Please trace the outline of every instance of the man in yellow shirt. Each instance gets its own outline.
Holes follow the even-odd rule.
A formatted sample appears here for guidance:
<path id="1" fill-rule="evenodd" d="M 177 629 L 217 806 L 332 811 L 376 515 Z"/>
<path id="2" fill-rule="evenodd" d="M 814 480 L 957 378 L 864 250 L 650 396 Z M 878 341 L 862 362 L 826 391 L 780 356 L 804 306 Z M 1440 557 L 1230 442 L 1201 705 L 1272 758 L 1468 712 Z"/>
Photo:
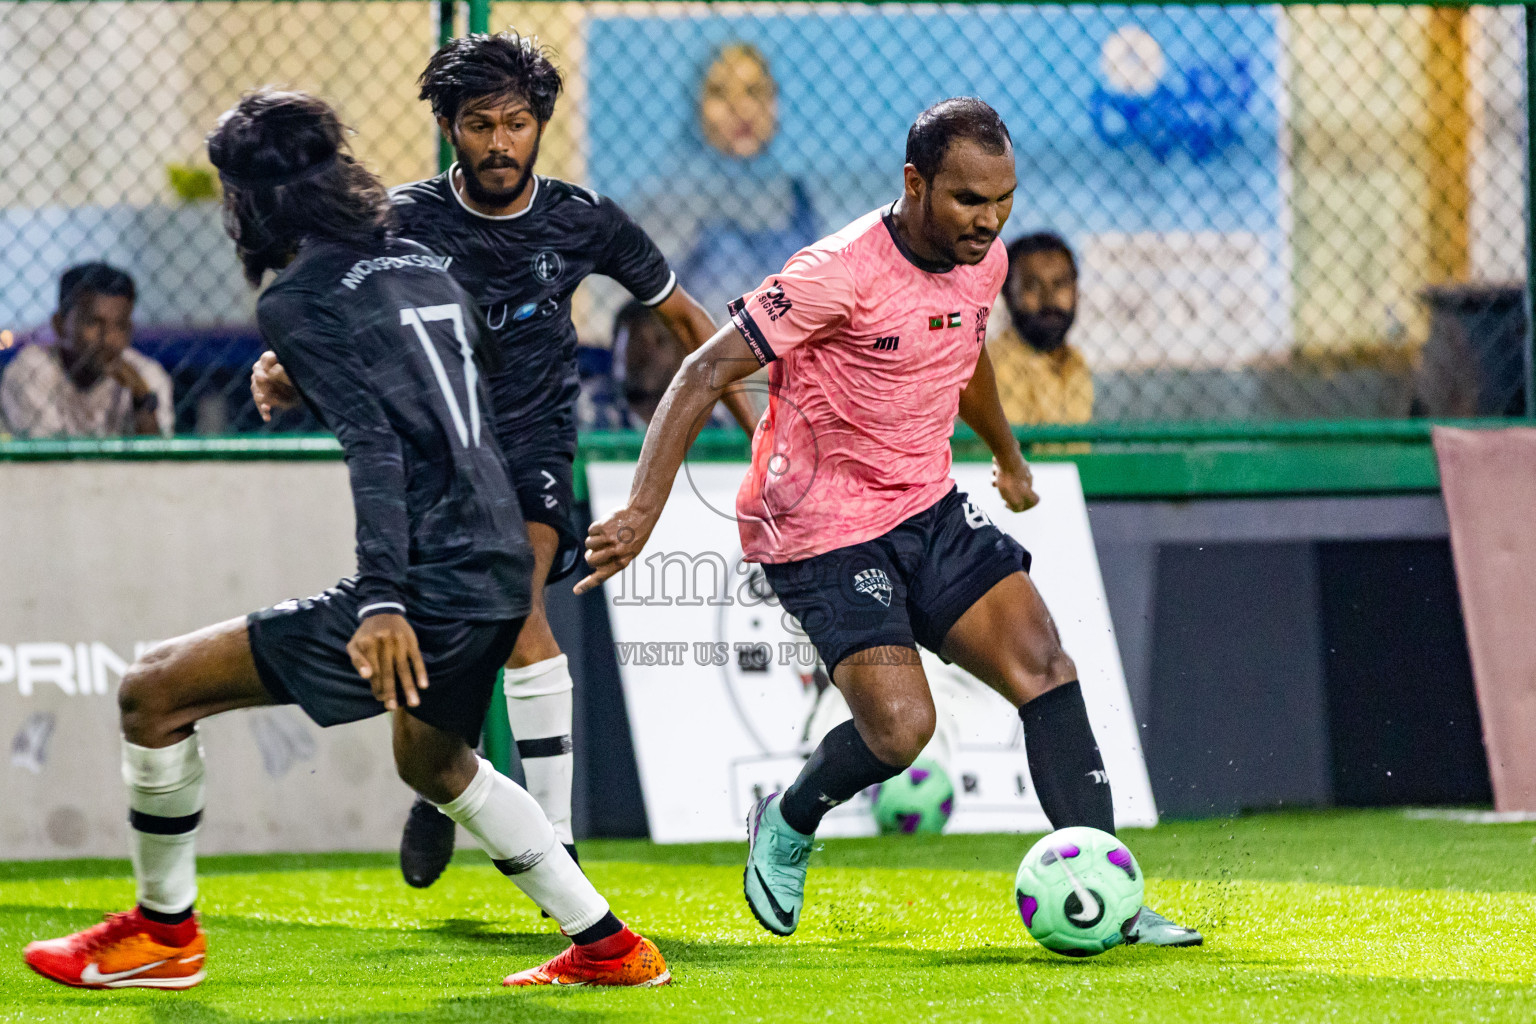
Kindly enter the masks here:
<path id="1" fill-rule="evenodd" d="M 1011 424 L 1084 423 L 1092 418 L 1094 392 L 1091 373 L 1081 354 L 1065 342 L 1077 308 L 1077 268 L 1074 255 L 1064 240 L 1054 233 L 1037 233 L 1018 238 L 1008 247 L 1009 275 L 1002 293 L 1010 314 L 1011 326 L 988 343 L 1003 408 Z"/>

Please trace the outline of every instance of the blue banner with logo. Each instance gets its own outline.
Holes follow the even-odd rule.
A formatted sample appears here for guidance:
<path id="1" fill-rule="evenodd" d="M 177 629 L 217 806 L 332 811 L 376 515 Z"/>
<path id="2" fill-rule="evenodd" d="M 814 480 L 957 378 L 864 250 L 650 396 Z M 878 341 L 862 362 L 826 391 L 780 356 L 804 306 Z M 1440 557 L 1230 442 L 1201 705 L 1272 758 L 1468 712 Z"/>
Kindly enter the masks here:
<path id="1" fill-rule="evenodd" d="M 688 286 L 719 315 L 721 304 L 771 273 L 796 249 L 899 194 L 906 130 L 918 111 L 947 96 L 976 95 L 994 105 L 1009 125 L 1017 155 L 1019 190 L 1005 239 L 1033 230 L 1054 230 L 1074 242 L 1084 260 L 1085 345 L 1102 359 L 1133 363 L 1138 337 L 1164 350 L 1179 336 L 1198 354 L 1205 335 L 1222 334 L 1226 359 L 1235 333 L 1248 334 L 1245 356 L 1282 347 L 1288 339 L 1287 203 L 1276 8 L 993 7 L 917 11 L 718 16 L 593 18 L 587 29 L 591 185 L 621 201 L 659 240 Z M 1183 323 L 1152 302 L 1125 305 L 1136 292 L 1200 295 Z"/>

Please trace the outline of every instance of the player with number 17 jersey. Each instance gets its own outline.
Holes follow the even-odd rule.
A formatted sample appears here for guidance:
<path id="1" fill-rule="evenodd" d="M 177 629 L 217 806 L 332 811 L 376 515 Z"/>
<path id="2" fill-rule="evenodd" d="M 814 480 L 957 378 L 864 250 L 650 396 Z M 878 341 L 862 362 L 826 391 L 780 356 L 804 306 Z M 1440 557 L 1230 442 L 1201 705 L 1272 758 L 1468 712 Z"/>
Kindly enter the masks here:
<path id="1" fill-rule="evenodd" d="M 385 606 L 440 618 L 473 621 L 515 620 L 529 614 L 532 557 L 519 508 L 492 425 L 483 369 L 496 365 L 471 299 L 447 271 L 447 261 L 414 242 L 390 238 L 372 253 L 321 240 L 307 242 L 258 299 L 257 318 L 263 336 L 292 375 L 311 410 L 341 441 L 355 496 L 358 532 L 357 613 Z M 482 711 L 465 709 L 467 740 L 475 741 Z"/>

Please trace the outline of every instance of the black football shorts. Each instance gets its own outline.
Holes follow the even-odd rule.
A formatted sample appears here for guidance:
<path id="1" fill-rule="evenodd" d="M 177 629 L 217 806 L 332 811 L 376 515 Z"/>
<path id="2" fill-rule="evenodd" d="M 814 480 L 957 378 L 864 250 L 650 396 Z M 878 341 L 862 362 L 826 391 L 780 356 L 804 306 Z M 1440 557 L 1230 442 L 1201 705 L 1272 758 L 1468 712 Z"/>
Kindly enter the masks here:
<path id="1" fill-rule="evenodd" d="M 249 640 L 260 679 L 278 704 L 297 704 L 321 727 L 362 720 L 384 712 L 384 705 L 375 698 L 370 683 L 359 676 L 345 648 L 357 629 L 359 600 L 351 579 L 312 597 L 284 602 L 247 616 Z M 463 737 L 470 746 L 477 745 L 498 674 L 513 649 L 523 619 L 488 622 L 447 621 L 408 616 L 421 649 L 429 683 L 418 707 L 406 707 L 407 712 L 429 725 Z"/>
<path id="2" fill-rule="evenodd" d="M 925 647 L 937 654 L 954 623 L 991 588 L 1014 572 L 1028 572 L 1032 558 L 1025 548 L 998 528 L 957 489 L 951 489 L 943 499 L 876 538 L 794 562 L 762 565 L 763 571 L 785 610 L 797 618 L 831 673 L 849 654 L 880 646 Z"/>
<path id="3" fill-rule="evenodd" d="M 559 537 L 559 545 L 546 584 L 554 583 L 569 576 L 578 566 L 584 546 L 583 539 L 577 535 L 574 519 L 573 455 L 558 449 L 505 449 L 511 481 L 517 494 L 524 521 L 544 524 L 554 529 Z"/>

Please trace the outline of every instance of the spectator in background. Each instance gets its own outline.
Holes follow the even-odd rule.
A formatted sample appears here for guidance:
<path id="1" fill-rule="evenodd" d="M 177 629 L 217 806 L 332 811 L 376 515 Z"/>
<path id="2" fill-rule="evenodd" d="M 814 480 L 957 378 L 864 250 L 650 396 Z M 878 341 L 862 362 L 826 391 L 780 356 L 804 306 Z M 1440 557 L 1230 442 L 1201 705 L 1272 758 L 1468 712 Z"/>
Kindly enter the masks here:
<path id="1" fill-rule="evenodd" d="M 1080 423 L 1091 420 L 1094 396 L 1091 372 L 1081 354 L 1066 342 L 1077 307 L 1077 267 L 1074 255 L 1064 240 L 1054 233 L 1036 233 L 1019 238 L 1008 247 L 1009 275 L 1002 293 L 1012 325 L 988 343 L 1003 408 L 1011 424 Z"/>
<path id="2" fill-rule="evenodd" d="M 128 435 L 171 435 L 174 423 L 171 378 L 157 362 L 131 348 L 135 283 L 126 272 L 97 261 L 69 268 L 60 278 L 58 311 L 50 319 L 56 343 L 28 345 L 15 356 L 0 379 L 0 415 L 18 437 L 102 437 Z"/>
<path id="3" fill-rule="evenodd" d="M 583 377 L 583 398 L 578 407 L 583 429 L 645 429 L 686 354 L 681 343 L 652 309 L 637 301 L 631 301 L 620 309 L 615 318 L 611 359 L 606 373 Z M 718 404 L 706 427 L 729 427 L 735 424 L 724 404 Z"/>

